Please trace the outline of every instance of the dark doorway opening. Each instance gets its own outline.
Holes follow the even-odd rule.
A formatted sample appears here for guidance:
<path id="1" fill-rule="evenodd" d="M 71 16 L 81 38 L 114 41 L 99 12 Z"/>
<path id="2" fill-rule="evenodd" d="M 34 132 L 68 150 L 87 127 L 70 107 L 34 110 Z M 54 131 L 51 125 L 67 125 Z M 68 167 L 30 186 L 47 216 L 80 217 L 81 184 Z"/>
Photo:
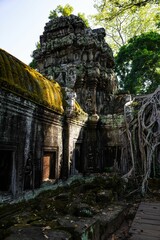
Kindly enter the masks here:
<path id="1" fill-rule="evenodd" d="M 77 143 L 75 146 L 75 169 L 80 173 L 84 172 L 83 171 L 83 164 L 81 156 L 81 144 Z"/>
<path id="2" fill-rule="evenodd" d="M 43 181 L 47 179 L 55 179 L 56 177 L 56 151 L 52 151 L 54 152 L 44 152 L 43 161 L 43 168 L 42 179 Z"/>
<path id="3" fill-rule="evenodd" d="M 0 150 L 0 191 L 11 191 L 11 185 L 12 175 L 13 159 L 13 151 L 7 150 Z"/>
<path id="4" fill-rule="evenodd" d="M 115 161 L 118 165 L 119 167 L 121 156 L 121 148 L 118 146 L 107 146 L 104 151 L 103 158 L 103 167 L 104 169 L 107 168 L 113 167 L 115 163 Z"/>

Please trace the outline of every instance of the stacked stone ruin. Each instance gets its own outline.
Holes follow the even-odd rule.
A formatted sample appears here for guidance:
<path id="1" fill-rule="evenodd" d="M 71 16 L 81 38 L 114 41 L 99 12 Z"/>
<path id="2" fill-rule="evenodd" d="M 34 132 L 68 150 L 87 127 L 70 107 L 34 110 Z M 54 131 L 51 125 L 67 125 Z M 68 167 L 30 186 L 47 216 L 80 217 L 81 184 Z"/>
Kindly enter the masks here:
<path id="1" fill-rule="evenodd" d="M 58 82 L 64 89 L 66 93 L 66 99 L 71 99 L 76 97 L 77 100 L 84 110 L 91 115 L 96 113 L 101 114 L 108 113 L 104 102 L 106 102 L 109 94 L 113 94 L 116 90 L 117 85 L 115 75 L 113 70 L 114 64 L 114 60 L 111 48 L 109 46 L 105 41 L 105 30 L 102 28 L 93 30 L 86 27 L 82 19 L 73 15 L 67 17 L 63 17 L 53 19 L 46 24 L 43 35 L 40 38 L 40 48 L 35 51 L 34 52 L 33 56 L 37 64 L 37 70 L 43 75 Z M 69 100 L 68 102 L 70 106 Z"/>
<path id="2" fill-rule="evenodd" d="M 68 18 L 63 16 L 55 18 L 47 23 L 44 29 L 43 35 L 40 36 L 40 48 L 34 51 L 33 56 L 37 66 L 37 70 L 42 74 L 51 80 L 54 79 L 63 87 L 67 103 L 67 109 L 70 114 L 73 105 L 74 99 L 76 99 L 84 111 L 89 114 L 87 125 L 86 136 L 83 141 L 87 147 L 84 151 L 84 165 L 85 171 L 96 171 L 101 170 L 108 166 L 114 166 L 114 161 L 118 161 L 120 166 L 121 147 L 122 143 L 121 128 L 124 129 L 123 106 L 128 100 L 128 95 L 124 95 L 120 96 L 116 95 L 117 87 L 117 80 L 114 71 L 114 59 L 112 51 L 105 39 L 106 34 L 104 28 L 93 29 L 86 27 L 82 19 L 71 14 Z M 108 157 L 112 159 L 110 163 L 106 163 Z M 114 153 L 116 148 L 117 156 Z M 106 156 L 107 153 L 111 156 Z"/>
<path id="3" fill-rule="evenodd" d="M 113 54 L 111 49 L 105 40 L 105 30 L 101 28 L 92 30 L 91 28 L 87 28 L 81 18 L 72 15 L 68 17 L 59 17 L 49 21 L 44 28 L 44 32 L 40 38 L 40 48 L 34 51 L 33 56 L 37 67 L 36 71 L 32 69 L 20 61 L 3 50 L 0 50 L 0 77 L 1 91 L 0 99 L 2 104 L 0 108 L 0 153 L 2 157 L 3 167 L 6 167 L 4 188 L 0 184 L 0 191 L 10 193 L 16 197 L 25 190 L 37 188 L 45 181 L 50 181 L 57 180 L 61 178 L 65 179 L 73 175 L 100 172 L 106 171 L 106 169 L 110 168 L 124 172 L 128 170 L 126 165 L 121 162 L 121 157 L 127 149 L 125 143 L 126 139 L 123 133 L 125 128 L 123 107 L 128 100 L 129 95 L 116 95 L 117 84 L 114 72 L 114 61 Z M 28 184 L 25 183 L 27 175 L 26 170 L 29 165 L 31 176 Z M 3 173 L 0 179 L 4 180 Z"/>

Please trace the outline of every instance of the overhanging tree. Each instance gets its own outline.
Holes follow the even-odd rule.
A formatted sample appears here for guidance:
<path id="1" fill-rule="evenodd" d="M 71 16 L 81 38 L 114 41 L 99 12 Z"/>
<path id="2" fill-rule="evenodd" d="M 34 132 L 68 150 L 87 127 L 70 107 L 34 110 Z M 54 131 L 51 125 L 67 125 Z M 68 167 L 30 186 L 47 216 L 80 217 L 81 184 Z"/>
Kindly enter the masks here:
<path id="1" fill-rule="evenodd" d="M 148 4 L 153 4 L 158 6 L 160 4 L 160 0 L 123 0 L 95 0 L 95 4 L 94 7 L 98 10 L 99 14 L 101 11 L 102 15 L 104 11 L 106 15 L 101 18 L 102 21 L 104 19 L 108 21 L 113 20 L 113 19 L 129 10 L 132 10 L 133 13 L 142 7 L 146 6 Z"/>
<path id="2" fill-rule="evenodd" d="M 139 179 L 139 188 L 136 190 L 140 190 L 143 195 L 148 191 L 148 181 L 150 177 L 159 177 L 160 175 L 159 157 L 160 151 L 160 115 L 159 117 L 160 108 L 159 104 L 160 98 L 160 86 L 159 88 L 160 80 L 160 35 L 156 32 L 149 32 L 133 38 L 129 40 L 128 44 L 121 48 L 116 58 L 116 67 L 120 82 L 122 87 L 134 94 L 141 93 L 151 93 L 148 95 L 144 95 L 141 97 L 135 96 L 131 101 L 126 103 L 124 109 L 124 114 L 126 126 L 126 132 L 124 132 L 129 140 L 126 144 L 126 155 L 123 156 L 122 161 L 129 155 L 131 159 L 131 164 L 129 172 L 124 175 L 123 178 L 127 178 L 138 175 Z M 131 113 L 129 117 L 128 116 L 129 111 Z"/>
<path id="3" fill-rule="evenodd" d="M 144 1 L 129 1 L 124 0 L 120 1 L 116 0 L 110 1 L 112 0 L 95 0 L 96 4 L 95 5 L 96 10 L 97 8 L 98 13 L 92 16 L 93 23 L 100 25 L 105 28 L 106 32 L 106 40 L 112 48 L 115 56 L 119 49 L 119 48 L 126 44 L 129 39 L 133 37 L 149 31 L 159 31 L 158 28 L 160 8 L 159 1 Z"/>
<path id="4" fill-rule="evenodd" d="M 159 162 L 160 150 L 160 115 L 159 117 L 160 107 L 159 103 L 160 99 L 160 86 L 152 94 L 146 95 L 141 98 L 135 97 L 130 101 L 126 103 L 124 109 L 124 113 L 126 125 L 126 132 L 122 133 L 127 135 L 128 139 L 126 143 L 125 149 L 128 149 L 123 155 L 121 161 L 125 163 L 125 158 L 130 156 L 131 160 L 130 168 L 128 172 L 122 177 L 125 178 L 138 177 L 138 187 L 137 191 L 139 191 L 144 195 L 149 189 L 149 178 L 160 178 L 160 166 Z M 128 114 L 130 111 L 130 115 Z"/>
<path id="5" fill-rule="evenodd" d="M 160 34 L 156 32 L 148 32 L 150 33 L 145 33 L 139 36 L 131 38 L 126 45 L 120 48 L 120 50 L 117 55 L 115 59 L 116 59 L 116 72 L 119 80 L 120 88 L 126 91 L 130 91 L 130 93 L 135 94 L 152 93 L 160 84 Z"/>

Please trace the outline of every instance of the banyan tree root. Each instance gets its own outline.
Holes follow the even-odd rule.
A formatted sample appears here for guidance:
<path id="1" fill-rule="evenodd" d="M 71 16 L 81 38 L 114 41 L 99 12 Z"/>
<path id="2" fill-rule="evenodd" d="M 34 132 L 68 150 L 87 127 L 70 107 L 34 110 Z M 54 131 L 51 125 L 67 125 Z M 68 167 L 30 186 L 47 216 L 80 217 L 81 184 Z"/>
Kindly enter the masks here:
<path id="1" fill-rule="evenodd" d="M 128 173 L 127 173 L 121 178 L 128 178 L 132 176 L 134 174 L 135 170 L 135 158 L 133 148 L 132 133 L 130 129 L 130 122 L 132 121 L 128 121 L 128 119 L 132 119 L 131 112 L 131 105 L 133 102 L 133 100 L 131 100 L 125 104 L 124 107 L 124 118 L 126 125 L 126 134 L 128 139 L 131 158 L 132 162 L 132 166 Z"/>
<path id="2" fill-rule="evenodd" d="M 160 141 L 160 88 L 159 88 L 151 95 L 146 96 L 141 106 L 138 111 L 138 115 L 134 116 L 134 120 L 128 121 L 127 114 L 125 111 L 126 130 L 129 142 L 130 152 L 132 161 L 132 165 L 130 171 L 122 177 L 130 177 L 135 172 L 141 172 L 142 174 L 141 192 L 144 196 L 148 188 L 148 180 L 152 172 L 152 168 L 155 169 L 155 164 L 158 164 L 159 149 Z M 124 110 L 126 111 L 127 107 L 132 105 L 132 101 L 130 101 Z M 139 157 L 135 150 L 135 149 L 138 149 Z M 136 169 L 137 166 L 142 169 Z M 136 136 L 136 142 L 135 139 L 135 134 Z"/>

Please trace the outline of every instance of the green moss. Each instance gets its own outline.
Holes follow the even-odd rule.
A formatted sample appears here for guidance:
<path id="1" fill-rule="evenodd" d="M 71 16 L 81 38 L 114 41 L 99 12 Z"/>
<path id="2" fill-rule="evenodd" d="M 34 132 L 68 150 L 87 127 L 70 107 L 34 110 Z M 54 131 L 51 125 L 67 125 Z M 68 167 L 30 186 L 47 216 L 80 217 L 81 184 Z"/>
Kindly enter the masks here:
<path id="1" fill-rule="evenodd" d="M 59 84 L 54 81 L 51 81 L 45 78 L 40 74 L 33 69 L 6 52 L 4 50 L 0 49 L 0 84 L 1 88 L 5 88 L 5 89 L 15 93 L 23 97 L 31 100 L 42 105 L 52 109 L 57 112 L 59 113 L 63 113 L 64 112 L 63 107 L 63 98 L 61 90 Z"/>
<path id="2" fill-rule="evenodd" d="M 3 58 L 1 54 L 0 55 L 0 76 L 2 76 L 6 79 L 7 78 L 6 69 L 3 63 Z"/>
<path id="3" fill-rule="evenodd" d="M 13 83 L 14 82 L 12 74 L 12 72 L 11 68 L 10 63 L 5 53 L 3 51 L 1 55 L 2 56 L 2 60 L 1 58 L 3 66 L 5 66 L 6 70 L 5 68 L 6 77 L 10 83 Z"/>
<path id="4" fill-rule="evenodd" d="M 132 107 L 136 107 L 140 106 L 140 103 L 135 101 L 134 100 L 131 104 Z"/>
<path id="5" fill-rule="evenodd" d="M 86 114 L 76 100 L 74 106 L 75 107 L 75 111 L 79 116 L 81 114 L 87 116 L 87 114 Z"/>

